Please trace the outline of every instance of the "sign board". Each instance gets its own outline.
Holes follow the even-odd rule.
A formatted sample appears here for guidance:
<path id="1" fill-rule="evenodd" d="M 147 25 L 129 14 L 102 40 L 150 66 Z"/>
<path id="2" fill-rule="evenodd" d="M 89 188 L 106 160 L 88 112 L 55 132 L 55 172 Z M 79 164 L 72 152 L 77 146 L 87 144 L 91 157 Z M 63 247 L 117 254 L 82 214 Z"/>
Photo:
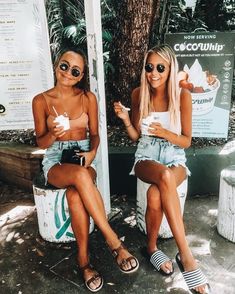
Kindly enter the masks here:
<path id="1" fill-rule="evenodd" d="M 179 70 L 187 73 L 187 81 L 191 84 L 190 89 L 192 95 L 193 111 L 192 133 L 193 137 L 223 138 L 227 138 L 231 98 L 234 60 L 234 53 L 235 33 L 229 32 L 203 32 L 199 33 L 188 33 L 166 34 L 165 38 L 165 42 L 171 46 L 176 54 L 179 64 Z"/>
<path id="2" fill-rule="evenodd" d="M 32 109 L 32 98 L 37 94 L 53 86 L 53 72 L 49 45 L 47 23 L 44 1 L 40 0 L 1 0 L 0 3 L 0 93 L 0 130 L 6 130 L 34 128 Z"/>

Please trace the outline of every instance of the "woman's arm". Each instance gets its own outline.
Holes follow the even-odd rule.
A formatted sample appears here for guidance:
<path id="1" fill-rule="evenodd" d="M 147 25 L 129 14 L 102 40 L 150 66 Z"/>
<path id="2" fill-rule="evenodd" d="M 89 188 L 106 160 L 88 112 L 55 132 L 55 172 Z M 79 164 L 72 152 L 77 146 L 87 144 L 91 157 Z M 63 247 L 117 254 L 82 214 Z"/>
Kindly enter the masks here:
<path id="1" fill-rule="evenodd" d="M 42 94 L 39 94 L 33 98 L 32 106 L 33 110 L 34 123 L 35 127 L 36 137 L 37 144 L 40 148 L 45 149 L 52 145 L 53 143 L 56 139 L 56 135 L 52 132 L 48 130 L 46 122 L 47 117 L 46 113 L 46 109 L 45 100 Z"/>
<path id="2" fill-rule="evenodd" d="M 133 90 L 131 97 L 131 119 L 130 119 L 128 111 L 123 109 L 119 102 L 115 102 L 114 105 L 114 110 L 117 116 L 121 119 L 122 119 L 125 126 L 128 134 L 130 138 L 134 142 L 138 140 L 140 136 L 139 121 L 139 88 L 137 88 Z"/>

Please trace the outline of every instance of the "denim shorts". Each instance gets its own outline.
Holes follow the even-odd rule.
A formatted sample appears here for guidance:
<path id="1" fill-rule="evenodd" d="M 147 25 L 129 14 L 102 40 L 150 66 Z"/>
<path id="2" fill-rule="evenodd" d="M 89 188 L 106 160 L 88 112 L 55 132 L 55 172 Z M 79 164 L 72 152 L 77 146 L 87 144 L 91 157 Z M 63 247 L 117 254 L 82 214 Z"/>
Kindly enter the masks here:
<path id="1" fill-rule="evenodd" d="M 184 149 L 165 140 L 151 136 L 144 135 L 140 138 L 135 155 L 135 160 L 134 165 L 130 173 L 131 175 L 135 175 L 134 169 L 137 162 L 144 160 L 149 160 L 157 162 L 167 166 L 168 167 L 173 166 L 177 166 L 181 165 L 181 166 L 185 167 L 187 175 L 191 174 L 189 170 L 186 165 L 186 158 Z"/>
<path id="2" fill-rule="evenodd" d="M 47 176 L 50 169 L 50 168 L 59 163 L 60 165 L 61 155 L 62 157 L 62 152 L 64 149 L 68 149 L 74 147 L 78 147 L 85 151 L 89 151 L 90 149 L 90 142 L 89 138 L 84 140 L 76 141 L 56 141 L 46 150 L 42 163 L 42 167 L 45 179 L 46 184 L 47 182 Z M 95 163 L 94 159 L 91 166 L 94 168 Z"/>

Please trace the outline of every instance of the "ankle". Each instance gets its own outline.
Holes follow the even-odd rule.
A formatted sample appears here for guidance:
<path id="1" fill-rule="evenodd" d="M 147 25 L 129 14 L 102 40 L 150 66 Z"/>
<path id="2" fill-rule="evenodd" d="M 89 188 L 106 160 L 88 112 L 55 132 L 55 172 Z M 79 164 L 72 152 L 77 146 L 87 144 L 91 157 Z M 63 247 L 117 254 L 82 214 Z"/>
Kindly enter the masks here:
<path id="1" fill-rule="evenodd" d="M 90 260 L 88 254 L 87 256 L 85 255 L 86 256 L 82 255 L 78 255 L 77 258 L 77 263 L 80 268 L 84 267 L 85 265 L 89 264 Z"/>
<path id="2" fill-rule="evenodd" d="M 120 240 L 116 237 L 115 239 L 109 240 L 111 239 L 107 240 L 106 241 L 106 242 L 108 246 L 111 250 L 117 249 L 121 244 L 121 240 Z"/>
<path id="3" fill-rule="evenodd" d="M 180 252 L 180 257 L 181 261 L 184 266 L 185 269 L 188 270 L 192 270 L 196 268 L 197 268 L 197 263 L 191 252 L 186 252 L 188 253 L 182 252 Z"/>
<path id="4" fill-rule="evenodd" d="M 154 244 L 148 244 L 147 247 L 147 251 L 150 255 L 151 254 L 156 251 L 158 250 L 156 243 Z"/>
<path id="5" fill-rule="evenodd" d="M 190 260 L 194 259 L 192 253 L 190 249 L 189 248 L 184 250 L 179 250 L 179 253 L 182 260 L 188 260 L 192 259 Z"/>

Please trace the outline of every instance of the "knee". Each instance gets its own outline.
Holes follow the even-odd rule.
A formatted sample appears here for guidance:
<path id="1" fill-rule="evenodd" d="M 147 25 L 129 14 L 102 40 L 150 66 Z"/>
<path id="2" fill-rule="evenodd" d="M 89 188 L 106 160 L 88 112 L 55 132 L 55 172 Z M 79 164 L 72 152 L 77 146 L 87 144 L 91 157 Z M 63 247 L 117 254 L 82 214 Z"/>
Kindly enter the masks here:
<path id="1" fill-rule="evenodd" d="M 162 189 L 168 189 L 175 181 L 174 175 L 172 171 L 168 168 L 164 169 L 160 174 L 159 183 L 159 188 Z"/>
<path id="2" fill-rule="evenodd" d="M 156 211 L 161 210 L 161 202 L 160 193 L 156 185 L 151 185 L 148 190 L 147 193 L 147 210 L 154 210 Z"/>
<path id="3" fill-rule="evenodd" d="M 93 183 L 91 176 L 87 168 L 81 167 L 79 166 L 75 171 L 74 169 L 73 177 L 74 183 L 77 185 L 82 185 L 86 184 L 84 185 L 89 185 L 89 183 Z"/>

